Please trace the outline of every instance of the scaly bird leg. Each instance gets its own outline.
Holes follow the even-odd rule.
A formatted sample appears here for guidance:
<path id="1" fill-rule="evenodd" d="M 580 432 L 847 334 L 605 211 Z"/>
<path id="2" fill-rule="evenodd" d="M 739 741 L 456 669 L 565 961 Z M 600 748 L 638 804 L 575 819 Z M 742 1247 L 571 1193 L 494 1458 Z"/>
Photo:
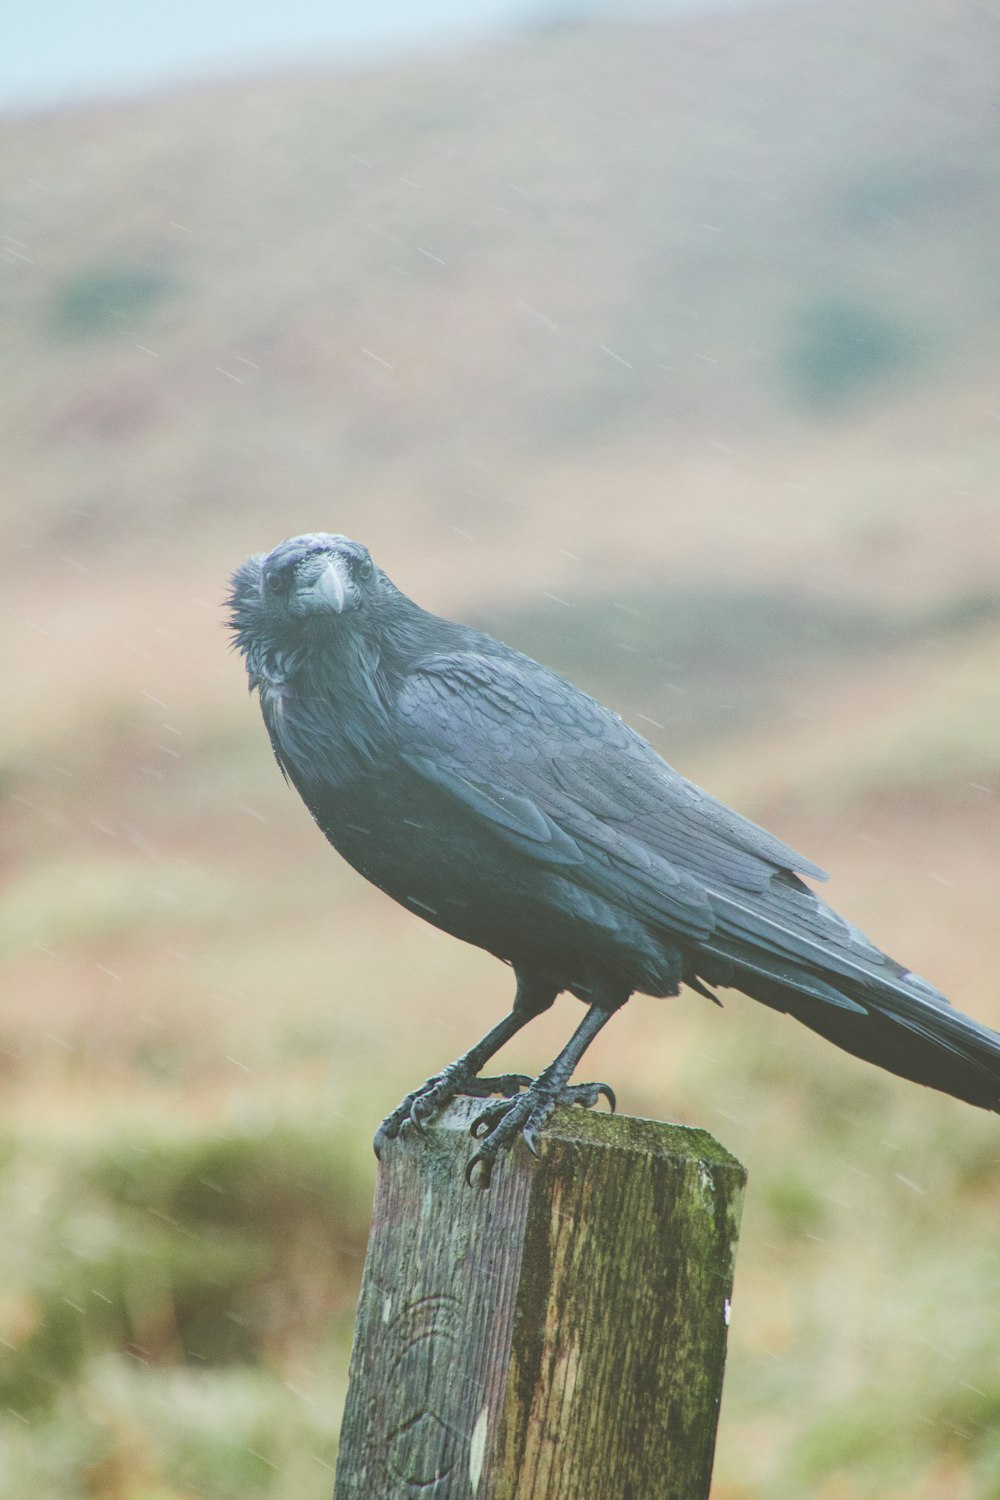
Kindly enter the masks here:
<path id="1" fill-rule="evenodd" d="M 516 1007 L 465 1054 L 405 1097 L 397 1108 L 389 1114 L 379 1127 L 374 1139 L 375 1154 L 379 1157 L 385 1143 L 412 1126 L 422 1132 L 432 1116 L 460 1093 L 480 1097 L 499 1094 L 510 1097 L 531 1084 L 530 1077 L 520 1074 L 507 1074 L 496 1077 L 480 1078 L 479 1073 L 491 1057 L 527 1023 L 536 1012 Z"/>
<path id="2" fill-rule="evenodd" d="M 602 1095 L 608 1099 L 611 1109 L 615 1108 L 615 1095 L 607 1084 L 593 1083 L 570 1086 L 568 1081 L 587 1047 L 615 1011 L 592 1005 L 568 1043 L 549 1066 L 517 1097 L 500 1100 L 484 1109 L 470 1127 L 470 1133 L 483 1143 L 470 1159 L 466 1171 L 466 1180 L 471 1185 L 478 1168 L 479 1187 L 488 1188 L 496 1158 L 521 1135 L 529 1149 L 537 1156 L 537 1134 L 559 1103 L 577 1103 L 591 1108 Z"/>

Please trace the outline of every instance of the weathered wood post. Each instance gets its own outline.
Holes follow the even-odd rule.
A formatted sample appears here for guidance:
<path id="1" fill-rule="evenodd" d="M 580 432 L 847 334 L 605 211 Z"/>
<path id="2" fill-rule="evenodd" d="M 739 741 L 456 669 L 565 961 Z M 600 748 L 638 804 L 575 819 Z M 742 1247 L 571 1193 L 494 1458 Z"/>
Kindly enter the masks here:
<path id="1" fill-rule="evenodd" d="M 471 1148 L 467 1127 L 483 1103 L 460 1098 L 422 1137 L 393 1142 L 383 1153 L 358 1313 L 334 1500 L 703 1500 L 709 1493 L 745 1169 L 705 1132 L 647 1120 L 561 1108 L 543 1133 L 537 1161 L 520 1144 L 497 1168 L 488 1192 L 467 1188 L 463 1173 Z"/>

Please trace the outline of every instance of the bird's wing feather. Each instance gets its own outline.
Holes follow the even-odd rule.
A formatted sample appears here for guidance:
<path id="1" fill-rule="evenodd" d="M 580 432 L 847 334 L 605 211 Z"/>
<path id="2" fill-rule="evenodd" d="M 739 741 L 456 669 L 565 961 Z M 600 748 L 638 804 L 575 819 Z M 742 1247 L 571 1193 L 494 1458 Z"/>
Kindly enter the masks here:
<path id="1" fill-rule="evenodd" d="M 403 752 L 402 759 L 428 781 L 443 789 L 481 817 L 492 823 L 497 831 L 520 846 L 526 842 L 529 848 L 539 859 L 552 864 L 578 864 L 582 858 L 581 850 L 539 806 L 528 798 L 500 788 L 491 780 L 483 781 L 481 775 L 445 758 L 434 759 L 424 754 Z"/>
<path id="2" fill-rule="evenodd" d="M 783 960 L 828 966 L 830 943 L 849 961 L 852 931 L 830 913 L 791 871 L 821 876 L 819 869 L 786 845 L 687 782 L 620 719 L 561 678 L 525 658 L 464 653 L 423 659 L 405 682 L 398 704 L 407 760 L 421 774 L 456 797 L 533 858 L 562 866 L 561 873 L 676 935 L 702 941 L 721 930 Z"/>

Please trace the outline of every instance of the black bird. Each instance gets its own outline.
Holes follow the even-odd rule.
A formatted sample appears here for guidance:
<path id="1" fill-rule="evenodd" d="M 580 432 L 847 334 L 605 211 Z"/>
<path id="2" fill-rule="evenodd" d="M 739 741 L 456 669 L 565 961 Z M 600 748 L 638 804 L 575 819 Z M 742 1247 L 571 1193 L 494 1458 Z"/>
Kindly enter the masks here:
<path id="1" fill-rule="evenodd" d="M 498 1154 L 521 1134 L 529 1148 L 558 1101 L 594 1105 L 602 1093 L 615 1105 L 608 1085 L 568 1083 L 589 1042 L 634 992 L 672 996 L 683 983 L 714 1000 L 711 987 L 729 986 L 794 1017 L 861 1059 L 984 1108 L 1000 1111 L 1000 1037 L 952 1008 L 938 990 L 890 958 L 821 901 L 800 877 L 827 878 L 813 863 L 683 778 L 621 719 L 555 673 L 475 629 L 427 613 L 398 590 L 359 542 L 321 533 L 294 538 L 249 559 L 233 574 L 229 622 L 260 704 L 277 761 L 330 842 L 366 878 L 428 922 L 509 962 L 517 978 L 513 1009 L 475 1047 L 403 1099 L 376 1134 L 376 1150 L 410 1124 L 419 1128 L 456 1093 L 503 1096 L 485 1107 L 472 1128 L 480 1143 L 466 1174 L 486 1185 Z M 587 1012 L 570 1041 L 538 1078 L 479 1076 L 495 1052 L 564 990 L 586 1003 Z"/>

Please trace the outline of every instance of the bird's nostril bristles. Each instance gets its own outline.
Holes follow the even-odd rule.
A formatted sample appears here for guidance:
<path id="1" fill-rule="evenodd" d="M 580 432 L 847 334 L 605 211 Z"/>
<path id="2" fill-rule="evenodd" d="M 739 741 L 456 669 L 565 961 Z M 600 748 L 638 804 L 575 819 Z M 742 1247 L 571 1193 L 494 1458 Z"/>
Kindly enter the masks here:
<path id="1" fill-rule="evenodd" d="M 342 564 L 334 557 L 326 557 L 322 569 L 314 585 L 314 589 L 335 612 L 339 613 L 343 611 L 347 598 L 347 587 Z"/>

